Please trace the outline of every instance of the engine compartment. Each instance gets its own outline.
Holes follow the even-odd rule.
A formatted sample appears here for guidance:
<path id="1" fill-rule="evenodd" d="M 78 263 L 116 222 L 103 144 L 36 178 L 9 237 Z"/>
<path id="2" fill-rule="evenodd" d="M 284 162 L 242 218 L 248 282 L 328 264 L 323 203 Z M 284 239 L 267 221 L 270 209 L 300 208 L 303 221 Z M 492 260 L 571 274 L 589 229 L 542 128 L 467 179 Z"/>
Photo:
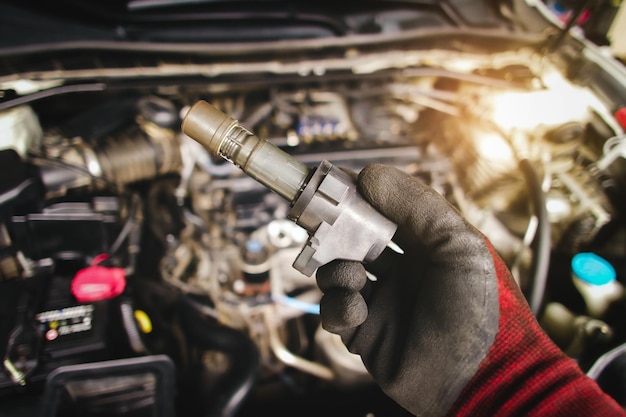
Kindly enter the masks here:
<path id="1" fill-rule="evenodd" d="M 227 415 L 300 410 L 309 406 L 314 413 L 333 396 L 351 404 L 353 415 L 381 412 L 401 415 L 405 413 L 378 392 L 358 357 L 348 352 L 339 339 L 318 326 L 319 292 L 314 281 L 291 267 L 308 234 L 286 218 L 290 205 L 228 163 L 213 156 L 180 131 L 180 121 L 191 104 L 202 98 L 239 120 L 241 124 L 311 167 L 325 160 L 355 173 L 372 162 L 392 165 L 422 179 L 444 196 L 490 239 L 511 270 L 548 335 L 586 371 L 605 353 L 625 342 L 622 297 L 600 316 L 589 315 L 583 297 L 572 282 L 570 260 L 578 252 L 595 252 L 615 266 L 620 282 L 624 265 L 624 134 L 611 109 L 594 90 L 570 79 L 559 63 L 525 48 L 491 54 L 438 50 L 408 54 L 394 51 L 353 58 L 351 74 L 341 71 L 340 59 L 327 59 L 324 67 L 287 61 L 276 73 L 298 73 L 302 76 L 263 76 L 262 66 L 240 82 L 178 82 L 50 97 L 0 111 L 0 125 L 5 126 L 2 162 L 7 175 L 0 193 L 0 280 L 4 288 L 0 351 L 5 359 L 0 385 L 4 401 L 16 393 L 25 398 L 45 391 L 46 381 L 58 366 L 167 355 L 176 371 L 166 377 L 175 382 L 177 411 L 198 415 Z M 74 406 L 85 415 L 145 415 L 159 384 L 143 375 L 131 377 L 115 373 L 118 390 L 65 388 L 57 409 L 70 415 Z M 72 285 L 81 270 L 94 274 L 99 267 L 109 282 L 123 274 L 125 287 L 118 293 L 82 303 Z M 620 382 L 610 377 L 600 385 L 622 402 Z M 392 61 L 403 70 L 389 72 Z"/>

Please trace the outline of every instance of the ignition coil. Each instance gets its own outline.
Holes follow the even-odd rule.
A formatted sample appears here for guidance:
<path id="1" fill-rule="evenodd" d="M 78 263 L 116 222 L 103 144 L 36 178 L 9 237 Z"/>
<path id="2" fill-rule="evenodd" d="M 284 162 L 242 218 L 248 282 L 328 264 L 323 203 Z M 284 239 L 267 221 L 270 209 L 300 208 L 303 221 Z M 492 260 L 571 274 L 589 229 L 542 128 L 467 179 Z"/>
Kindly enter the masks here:
<path id="1" fill-rule="evenodd" d="M 292 266 L 305 275 L 311 276 L 318 267 L 336 259 L 370 262 L 376 259 L 390 242 L 397 226 L 381 214 L 358 193 L 354 179 L 347 173 L 327 161 L 322 161 L 319 166 L 311 169 L 284 151 L 265 140 L 258 137 L 240 125 L 237 121 L 205 101 L 199 101 L 187 113 L 182 122 L 182 132 L 200 143 L 212 153 L 220 156 L 236 165 L 245 173 L 288 201 L 291 207 L 288 217 L 308 232 L 309 238 Z"/>

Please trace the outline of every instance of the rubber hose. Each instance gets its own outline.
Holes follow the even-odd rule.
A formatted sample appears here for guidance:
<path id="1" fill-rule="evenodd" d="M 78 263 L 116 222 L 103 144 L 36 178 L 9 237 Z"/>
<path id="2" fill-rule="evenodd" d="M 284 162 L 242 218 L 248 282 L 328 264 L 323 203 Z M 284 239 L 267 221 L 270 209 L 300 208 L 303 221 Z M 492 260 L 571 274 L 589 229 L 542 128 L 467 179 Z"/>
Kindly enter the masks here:
<path id="1" fill-rule="evenodd" d="M 220 325 L 214 324 L 193 307 L 187 303 L 185 297 L 182 297 L 185 318 L 182 322 L 186 333 L 194 344 L 201 349 L 222 351 L 232 358 L 230 371 L 224 382 L 220 384 L 220 394 L 216 396 L 210 407 L 201 414 L 207 417 L 233 417 L 239 409 L 254 387 L 257 381 L 260 361 L 259 353 L 256 345 L 248 335 L 235 329 Z"/>
<path id="2" fill-rule="evenodd" d="M 134 352 L 138 354 L 149 354 L 148 350 L 143 342 L 141 338 L 140 332 L 135 321 L 134 314 L 134 309 L 130 301 L 122 301 L 120 304 L 120 311 L 122 320 L 122 324 L 128 338 L 129 345 Z"/>
<path id="3" fill-rule="evenodd" d="M 531 285 L 528 296 L 530 306 L 533 313 L 538 317 L 543 307 L 544 297 L 546 290 L 551 251 L 551 233 L 546 204 L 546 199 L 538 173 L 532 165 L 527 159 L 522 159 L 519 163 L 519 168 L 524 176 L 529 192 L 534 214 L 537 219 L 537 228 L 534 239 L 531 244 L 532 254 L 533 254 L 531 268 Z"/>

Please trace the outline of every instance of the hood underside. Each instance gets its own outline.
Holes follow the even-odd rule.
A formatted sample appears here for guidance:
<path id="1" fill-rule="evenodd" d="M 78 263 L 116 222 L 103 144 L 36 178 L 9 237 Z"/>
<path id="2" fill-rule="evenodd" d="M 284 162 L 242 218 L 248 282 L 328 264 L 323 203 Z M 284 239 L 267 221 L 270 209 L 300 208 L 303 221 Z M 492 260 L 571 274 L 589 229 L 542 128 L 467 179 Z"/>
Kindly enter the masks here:
<path id="1" fill-rule="evenodd" d="M 519 20 L 531 11 L 524 2 L 499 2 L 483 0 L 413 1 L 371 1 L 341 4 L 325 1 L 151 1 L 139 0 L 108 2 L 103 1 L 87 2 L 65 0 L 47 3 L 30 1 L 20 2 L 6 2 L 1 5 L 0 47 L 6 48 L 33 45 L 82 42 L 161 43 L 219 43 L 273 41 L 278 40 L 347 38 L 356 35 L 389 34 L 421 29 L 443 28 L 478 29 L 498 29 L 513 33 L 542 29 L 546 24 L 541 22 L 538 28 L 532 27 L 538 20 L 531 24 Z"/>

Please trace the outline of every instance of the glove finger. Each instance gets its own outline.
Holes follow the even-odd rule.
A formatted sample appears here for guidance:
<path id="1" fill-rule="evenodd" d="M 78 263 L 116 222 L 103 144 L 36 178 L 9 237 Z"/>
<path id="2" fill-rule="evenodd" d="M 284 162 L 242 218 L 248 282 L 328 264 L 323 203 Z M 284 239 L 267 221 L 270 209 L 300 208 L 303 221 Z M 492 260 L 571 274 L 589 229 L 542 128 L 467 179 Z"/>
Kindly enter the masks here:
<path id="1" fill-rule="evenodd" d="M 361 263 L 352 261 L 335 260 L 318 268 L 316 275 L 317 284 L 320 289 L 324 293 L 333 288 L 342 288 L 351 291 L 359 291 L 365 284 L 367 280 L 365 269 Z"/>
<path id="2" fill-rule="evenodd" d="M 398 231 L 394 239 L 401 247 L 405 248 L 417 244 L 423 247 L 434 247 L 443 240 L 461 230 L 466 230 L 471 227 L 451 204 L 430 187 L 414 177 L 396 168 L 378 164 L 370 164 L 359 173 L 358 182 L 358 189 L 365 198 L 384 215 L 398 225 Z"/>
<path id="3" fill-rule="evenodd" d="M 322 297 L 320 303 L 320 315 L 323 328 L 329 332 L 338 333 L 359 326 L 366 320 L 368 312 L 367 306 L 363 297 L 358 291 L 351 291 L 340 288 L 331 288 Z"/>

